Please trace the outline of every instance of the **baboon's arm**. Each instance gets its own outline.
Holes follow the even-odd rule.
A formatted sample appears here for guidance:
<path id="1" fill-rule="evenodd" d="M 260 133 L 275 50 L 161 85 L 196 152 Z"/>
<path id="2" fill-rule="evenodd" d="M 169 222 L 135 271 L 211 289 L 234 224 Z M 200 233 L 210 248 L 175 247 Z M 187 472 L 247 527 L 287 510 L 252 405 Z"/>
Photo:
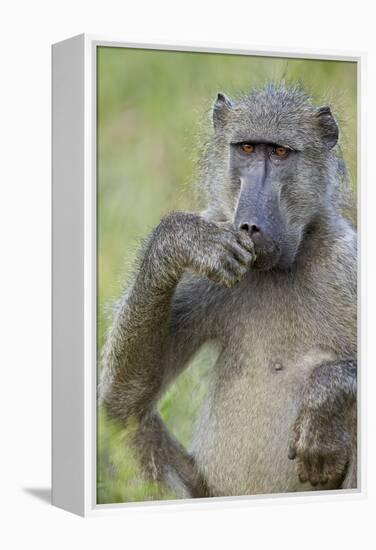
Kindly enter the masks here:
<path id="1" fill-rule="evenodd" d="M 193 281 L 178 286 L 174 294 L 171 289 L 163 293 L 155 292 L 148 286 L 141 289 L 138 285 L 143 285 L 143 275 L 139 274 L 135 282 L 121 302 L 112 328 L 106 344 L 103 358 L 104 368 L 102 383 L 102 398 L 107 411 L 112 417 L 126 425 L 130 422 L 132 429 L 132 445 L 144 471 L 150 479 L 161 482 L 182 496 L 206 496 L 205 484 L 195 467 L 193 459 L 179 443 L 167 430 L 155 408 L 156 403 L 168 383 L 181 372 L 191 356 L 209 336 L 209 312 L 205 313 L 202 299 L 200 303 L 199 287 L 208 282 L 202 280 L 195 285 Z M 192 296 L 188 295 L 188 288 L 192 291 Z"/>
<path id="2" fill-rule="evenodd" d="M 322 484 L 331 488 L 340 488 L 351 467 L 353 478 L 348 486 L 356 486 L 356 406 L 357 384 L 357 360 L 338 360 L 320 365 L 313 370 L 303 393 L 300 410 L 293 427 L 292 442 L 290 446 L 289 455 L 291 459 L 297 458 L 299 477 L 302 482 L 310 481 L 312 485 Z"/>
<path id="3" fill-rule="evenodd" d="M 193 459 L 167 431 L 155 409 L 155 405 L 169 382 L 179 373 L 192 355 L 204 341 L 215 337 L 215 293 L 224 291 L 221 286 L 211 285 L 207 278 L 184 274 L 187 268 L 213 279 L 225 286 L 232 286 L 244 273 L 252 260 L 253 245 L 246 237 L 204 221 L 199 215 L 176 213 L 164 219 L 150 236 L 141 255 L 136 276 L 117 307 L 113 323 L 103 350 L 103 371 L 100 390 L 101 399 L 109 415 L 125 425 L 131 421 L 135 428 L 134 442 L 145 471 L 152 479 L 161 481 L 174 488 L 179 485 L 183 493 L 192 496 L 206 496 L 205 484 L 196 470 Z"/>

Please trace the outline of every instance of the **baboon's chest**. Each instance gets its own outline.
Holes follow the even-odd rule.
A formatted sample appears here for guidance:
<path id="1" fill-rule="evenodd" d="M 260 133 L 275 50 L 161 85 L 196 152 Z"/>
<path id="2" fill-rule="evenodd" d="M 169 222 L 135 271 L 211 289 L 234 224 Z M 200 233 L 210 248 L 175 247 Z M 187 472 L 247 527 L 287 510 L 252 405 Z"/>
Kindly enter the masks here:
<path id="1" fill-rule="evenodd" d="M 231 322 L 227 324 L 225 335 L 225 347 L 227 351 L 229 368 L 233 365 L 245 368 L 259 368 L 271 373 L 277 372 L 281 373 L 291 368 L 314 349 L 328 349 L 330 342 L 324 311 L 320 311 L 320 304 L 309 300 L 299 292 L 287 291 L 283 287 L 277 288 L 259 287 L 241 300 L 233 300 L 228 309 Z"/>
<path id="2" fill-rule="evenodd" d="M 301 340 L 290 350 L 282 341 L 270 340 L 270 347 L 261 344 L 253 333 L 248 341 L 242 340 L 236 348 L 231 346 L 222 351 L 214 370 L 212 384 L 198 421 L 194 447 L 198 461 L 203 469 L 214 494 L 251 494 L 307 490 L 299 481 L 295 462 L 288 459 L 288 449 L 292 426 L 298 412 L 304 386 L 314 367 L 322 362 L 335 359 L 335 354 L 329 350 L 318 347 L 305 348 L 308 343 Z"/>
<path id="3" fill-rule="evenodd" d="M 335 359 L 329 339 L 325 339 L 325 331 L 314 327 L 316 311 L 304 311 L 299 303 L 299 297 L 276 295 L 272 297 L 265 295 L 237 304 L 233 302 L 234 309 L 231 313 L 232 326 L 228 325 L 228 336 L 213 372 L 212 385 L 201 413 L 194 445 L 197 456 L 213 488 L 220 494 L 250 494 L 274 491 L 299 490 L 299 485 L 295 463 L 288 460 L 288 446 L 291 426 L 296 416 L 303 387 L 313 368 L 324 361 Z"/>

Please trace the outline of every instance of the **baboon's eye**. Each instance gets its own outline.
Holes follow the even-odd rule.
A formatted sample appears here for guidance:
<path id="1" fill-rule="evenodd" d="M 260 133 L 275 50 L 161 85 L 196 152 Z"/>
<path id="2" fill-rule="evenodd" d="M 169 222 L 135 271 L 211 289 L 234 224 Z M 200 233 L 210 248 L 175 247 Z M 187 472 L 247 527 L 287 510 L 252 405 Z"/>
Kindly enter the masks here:
<path id="1" fill-rule="evenodd" d="M 290 151 L 286 148 L 282 146 L 277 146 L 273 148 L 273 154 L 281 158 L 285 158 L 288 156 L 289 152 Z"/>
<path id="2" fill-rule="evenodd" d="M 242 151 L 246 153 L 246 154 L 250 154 L 254 152 L 255 150 L 255 146 L 252 144 L 248 143 L 244 143 L 240 146 L 242 150 Z"/>

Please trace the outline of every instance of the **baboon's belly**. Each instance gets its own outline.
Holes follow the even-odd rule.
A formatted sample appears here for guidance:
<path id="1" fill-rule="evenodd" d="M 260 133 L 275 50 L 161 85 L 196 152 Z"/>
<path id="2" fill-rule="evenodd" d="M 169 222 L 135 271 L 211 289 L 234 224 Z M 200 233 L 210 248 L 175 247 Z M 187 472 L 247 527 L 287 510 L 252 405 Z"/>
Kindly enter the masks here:
<path id="1" fill-rule="evenodd" d="M 193 445 L 193 449 L 198 463 L 206 478 L 212 493 L 216 495 L 240 495 L 312 490 L 312 486 L 308 483 L 302 484 L 298 479 L 296 462 L 288 459 L 288 451 L 291 428 L 296 416 L 303 384 L 313 367 L 323 361 L 332 359 L 332 356 L 319 350 L 314 350 L 297 360 L 279 359 L 276 365 L 275 359 L 264 365 L 252 365 L 248 368 L 226 369 L 218 365 L 217 374 L 210 396 L 203 406 L 198 423 Z"/>

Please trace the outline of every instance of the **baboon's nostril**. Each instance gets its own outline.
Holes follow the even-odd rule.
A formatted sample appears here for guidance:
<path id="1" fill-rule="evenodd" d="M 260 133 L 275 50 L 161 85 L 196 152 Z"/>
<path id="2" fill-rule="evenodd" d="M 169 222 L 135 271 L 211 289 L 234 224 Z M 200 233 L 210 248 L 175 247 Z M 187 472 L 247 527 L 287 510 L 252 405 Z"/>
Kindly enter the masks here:
<path id="1" fill-rule="evenodd" d="M 260 227 L 255 224 L 250 224 L 245 222 L 240 224 L 240 229 L 245 231 L 251 235 L 251 236 L 256 233 L 259 233 L 260 231 Z"/>

